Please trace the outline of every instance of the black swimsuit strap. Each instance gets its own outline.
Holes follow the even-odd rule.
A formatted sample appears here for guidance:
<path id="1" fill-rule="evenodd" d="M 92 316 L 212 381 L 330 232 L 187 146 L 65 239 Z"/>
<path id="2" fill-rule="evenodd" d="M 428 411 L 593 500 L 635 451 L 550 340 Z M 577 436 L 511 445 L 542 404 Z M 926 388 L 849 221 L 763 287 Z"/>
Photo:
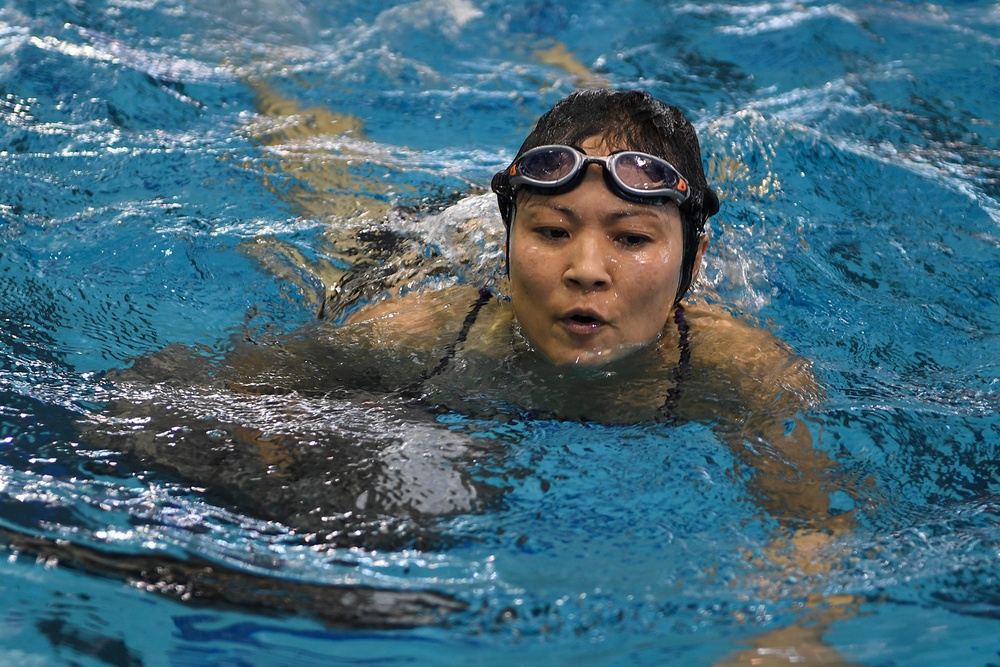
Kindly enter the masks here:
<path id="1" fill-rule="evenodd" d="M 447 345 L 443 355 L 436 366 L 432 369 L 425 371 L 401 393 L 405 395 L 416 395 L 424 383 L 445 371 L 456 354 L 459 346 L 465 342 L 482 309 L 492 298 L 492 292 L 480 288 L 478 298 L 464 319 L 462 327 L 457 337 Z"/>
<path id="2" fill-rule="evenodd" d="M 680 351 L 680 356 L 678 362 L 673 371 L 674 386 L 668 390 L 666 400 L 661 408 L 657 421 L 668 421 L 675 418 L 675 411 L 680 399 L 683 379 L 690 375 L 690 361 L 691 355 L 689 337 L 689 325 L 684 316 L 684 310 L 682 306 L 678 306 L 675 311 L 674 319 L 678 329 L 679 337 L 678 347 Z"/>

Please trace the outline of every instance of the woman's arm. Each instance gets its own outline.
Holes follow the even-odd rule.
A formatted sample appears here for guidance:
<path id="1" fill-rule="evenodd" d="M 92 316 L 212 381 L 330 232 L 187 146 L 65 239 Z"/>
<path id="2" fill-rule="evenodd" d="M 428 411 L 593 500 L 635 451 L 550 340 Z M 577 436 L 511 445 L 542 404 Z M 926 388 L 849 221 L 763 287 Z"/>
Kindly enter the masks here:
<path id="1" fill-rule="evenodd" d="M 769 331 L 752 326 L 717 307 L 700 305 L 686 309 L 685 316 L 691 327 L 692 373 L 692 393 L 696 394 L 689 402 L 690 416 L 713 424 L 742 462 L 754 469 L 752 484 L 762 506 L 783 523 L 799 528 L 809 527 L 820 530 L 842 530 L 845 517 L 830 514 L 830 493 L 842 489 L 856 495 L 834 461 L 824 452 L 815 448 L 802 412 L 820 401 L 822 390 L 812 373 L 808 361 L 796 355 Z"/>
<path id="2" fill-rule="evenodd" d="M 761 578 L 758 584 L 761 597 L 787 597 L 789 581 L 798 581 L 807 603 L 799 622 L 753 637 L 747 650 L 733 654 L 719 664 L 734 665 L 786 664 L 798 661 L 813 664 L 847 664 L 844 658 L 822 640 L 831 622 L 856 612 L 857 601 L 849 596 L 827 598 L 813 592 L 816 581 L 837 567 L 835 542 L 854 527 L 853 512 L 832 512 L 831 495 L 840 490 L 859 501 L 862 483 L 848 476 L 827 453 L 816 448 L 802 413 L 822 400 L 822 389 L 811 372 L 810 365 L 769 332 L 746 323 L 713 306 L 696 306 L 685 311 L 691 328 L 693 374 L 714 386 L 701 389 L 720 399 L 702 406 L 700 417 L 713 424 L 742 463 L 753 469 L 749 483 L 760 506 L 781 523 L 783 530 L 759 555 L 764 561 L 787 572 L 789 576 Z"/>

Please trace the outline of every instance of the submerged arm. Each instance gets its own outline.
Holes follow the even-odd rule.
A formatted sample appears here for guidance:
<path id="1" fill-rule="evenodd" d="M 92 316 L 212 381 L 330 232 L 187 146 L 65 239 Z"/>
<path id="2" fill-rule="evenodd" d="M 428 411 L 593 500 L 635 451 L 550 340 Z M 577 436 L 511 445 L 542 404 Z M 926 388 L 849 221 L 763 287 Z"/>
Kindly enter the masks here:
<path id="1" fill-rule="evenodd" d="M 820 401 L 822 391 L 806 360 L 797 356 L 782 342 L 767 331 L 750 325 L 715 307 L 700 306 L 688 309 L 686 316 L 691 326 L 691 341 L 695 380 L 702 383 L 698 392 L 714 400 L 694 404 L 695 417 L 711 421 L 742 462 L 754 469 L 752 484 L 762 506 L 783 523 L 794 527 L 836 531 L 844 527 L 844 517 L 831 515 L 830 494 L 847 484 L 837 465 L 825 452 L 815 448 L 802 412 Z"/>
<path id="2" fill-rule="evenodd" d="M 846 664 L 838 653 L 823 642 L 823 634 L 832 621 L 854 612 L 856 601 L 849 597 L 824 598 L 816 592 L 816 582 L 838 566 L 831 548 L 836 539 L 853 528 L 853 512 L 837 512 L 831 505 L 831 495 L 840 490 L 857 499 L 861 493 L 857 485 L 826 452 L 817 449 L 802 413 L 819 402 L 823 393 L 806 360 L 794 355 L 788 347 L 766 330 L 753 327 L 716 308 L 700 307 L 687 316 L 692 326 L 693 357 L 704 364 L 700 371 L 726 397 L 711 406 L 713 414 L 700 416 L 713 422 L 738 459 L 753 470 L 750 485 L 759 504 L 783 526 L 782 534 L 765 547 L 762 557 L 789 575 L 759 581 L 764 597 L 788 597 L 790 581 L 800 582 L 794 589 L 805 596 L 807 610 L 798 622 L 754 637 L 749 650 L 730 656 L 724 664 L 786 664 L 797 661 L 812 664 Z"/>

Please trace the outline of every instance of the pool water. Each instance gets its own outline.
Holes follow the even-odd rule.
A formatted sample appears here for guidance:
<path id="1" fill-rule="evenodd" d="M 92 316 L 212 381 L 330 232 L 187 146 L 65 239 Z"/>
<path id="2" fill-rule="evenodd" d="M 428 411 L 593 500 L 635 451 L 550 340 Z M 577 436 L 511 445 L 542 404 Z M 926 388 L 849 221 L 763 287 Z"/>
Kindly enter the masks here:
<path id="1" fill-rule="evenodd" d="M 474 664 L 714 664 L 781 630 L 809 627 L 840 660 L 865 665 L 1000 664 L 1000 113 L 1000 4 L 982 2 L 707 3 L 438 0 L 327 3 L 308 0 L 115 0 L 54 3 L 14 0 L 0 8 L 0 544 L 0 663 L 21 665 Z M 188 350 L 187 363 L 221 358 L 242 338 L 283 333 L 313 323 L 327 284 L 341 284 L 327 306 L 345 312 L 395 289 L 500 284 L 502 239 L 484 190 L 541 112 L 579 86 L 641 87 L 683 108 L 698 128 L 709 172 L 724 199 L 694 298 L 719 304 L 772 331 L 812 363 L 825 397 L 803 416 L 816 447 L 834 459 L 861 497 L 832 492 L 833 507 L 854 512 L 855 526 L 823 548 L 821 570 L 792 571 L 768 550 L 782 530 L 747 490 L 752 477 L 706 423 L 603 425 L 425 411 L 362 391 L 323 398 L 235 397 L 178 377 L 129 397 L 178 410 L 164 432 L 205 416 L 274 434 L 320 454 L 334 445 L 393 462 L 402 496 L 426 484 L 455 484 L 454 506 L 423 540 L 362 546 L 316 541 L 289 495 L 234 500 L 185 471 L 143 464 L 110 446 L 92 425 L 123 392 L 106 374 L 158 350 Z M 255 596 L 189 601 L 124 583 L 128 573 L 157 561 L 209 563 L 261 588 L 298 591 L 270 604 Z M 451 468 L 471 458 L 494 497 L 467 497 Z M 320 472 L 301 481 L 303 498 L 333 504 L 309 484 L 327 482 Z"/>

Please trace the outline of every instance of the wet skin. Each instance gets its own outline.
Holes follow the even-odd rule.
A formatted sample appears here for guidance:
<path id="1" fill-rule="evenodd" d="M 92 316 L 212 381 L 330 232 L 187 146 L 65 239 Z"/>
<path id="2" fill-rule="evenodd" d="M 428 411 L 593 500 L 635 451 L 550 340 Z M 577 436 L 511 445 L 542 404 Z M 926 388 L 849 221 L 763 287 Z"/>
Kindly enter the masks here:
<path id="1" fill-rule="evenodd" d="M 601 165 L 591 164 L 579 185 L 568 192 L 552 196 L 527 192 L 519 194 L 516 213 L 510 232 L 509 261 L 513 313 L 526 339 L 551 362 L 557 365 L 600 366 L 621 358 L 658 339 L 673 312 L 683 257 L 682 224 L 677 206 L 670 201 L 658 206 L 624 201 L 607 187 Z M 589 155 L 606 156 L 618 147 L 608 147 L 600 136 L 586 139 L 580 147 Z M 695 273 L 704 249 L 700 247 Z"/>

